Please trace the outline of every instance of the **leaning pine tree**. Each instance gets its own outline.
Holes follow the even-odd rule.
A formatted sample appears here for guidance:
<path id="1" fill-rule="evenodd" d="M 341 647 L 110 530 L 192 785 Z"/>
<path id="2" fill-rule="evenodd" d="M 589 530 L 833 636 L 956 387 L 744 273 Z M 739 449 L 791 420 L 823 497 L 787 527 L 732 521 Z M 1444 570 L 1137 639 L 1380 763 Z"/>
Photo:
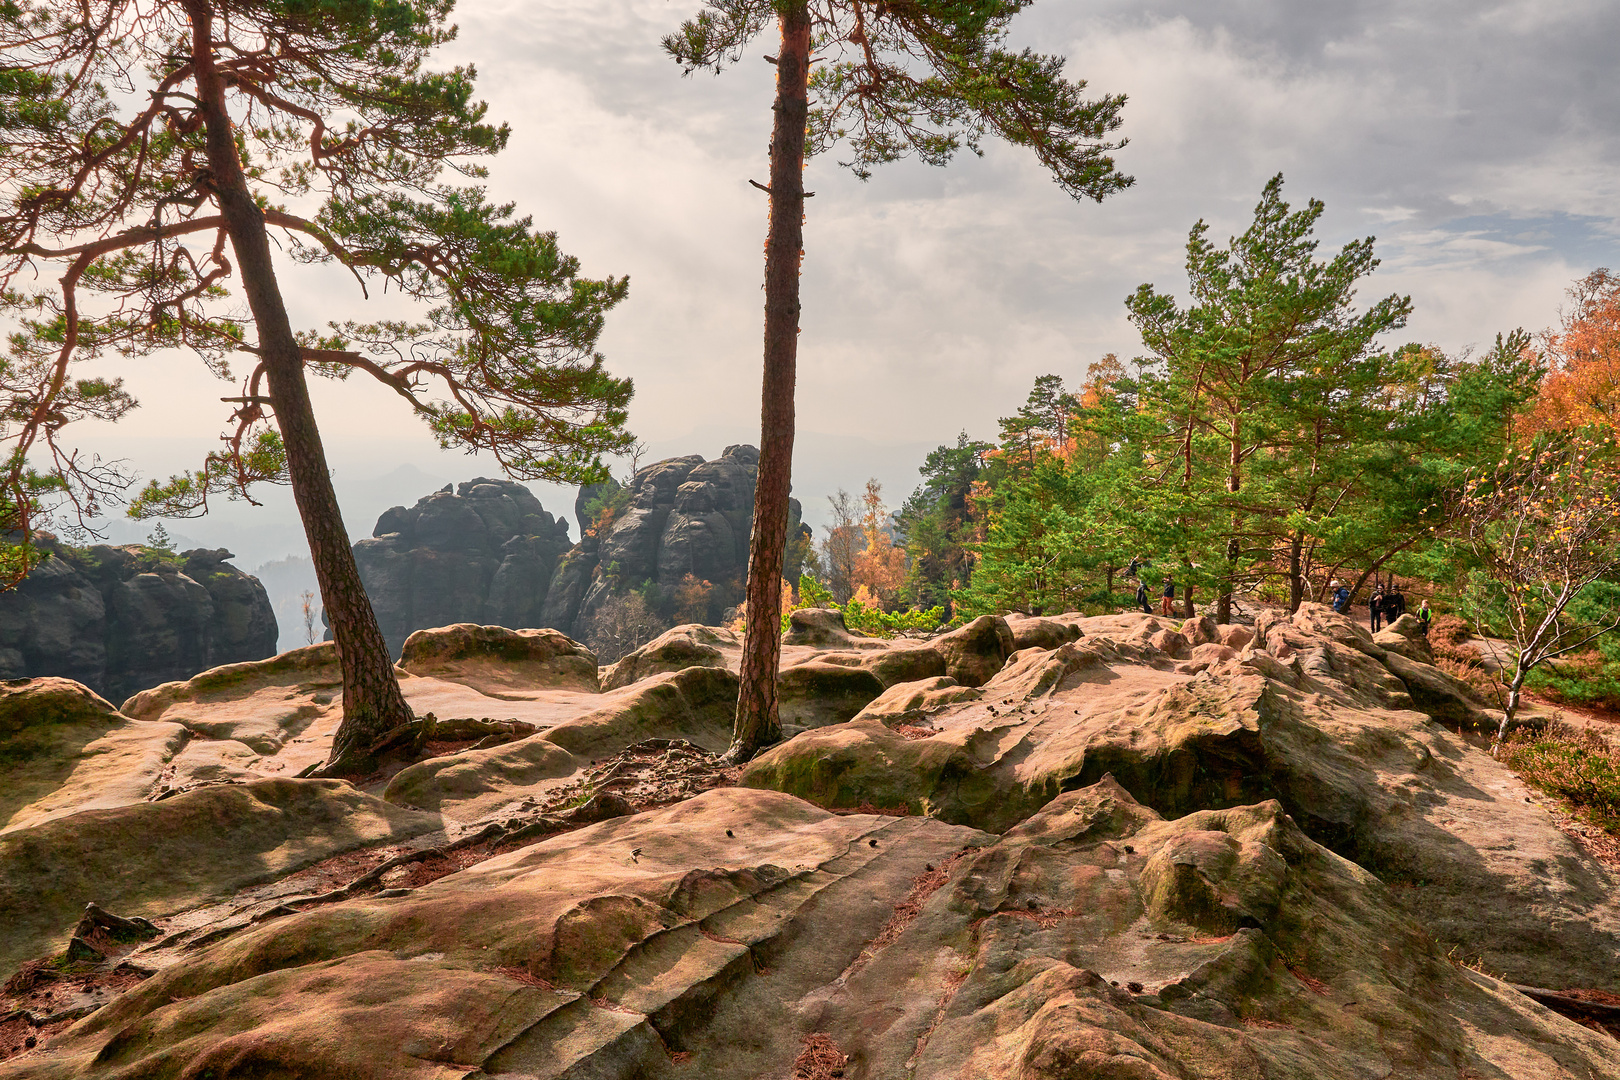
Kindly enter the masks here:
<path id="1" fill-rule="evenodd" d="M 109 366 L 163 349 L 191 349 L 217 377 L 240 382 L 227 432 L 199 471 L 147 486 L 130 507 L 134 516 L 201 514 L 211 497 L 247 498 L 255 481 L 291 483 L 342 666 L 344 715 L 328 770 L 361 766 L 380 737 L 411 719 L 350 550 L 308 394 L 306 372 L 340 380 L 361 371 L 398 394 L 445 446 L 491 452 L 511 476 L 586 483 L 605 474 L 601 459 L 630 445 L 624 425 L 631 384 L 608 374 L 594 348 L 607 310 L 626 294 L 625 279 L 586 280 L 549 234 L 486 199 L 476 158 L 502 149 L 509 131 L 486 122 L 470 68 L 428 69 L 431 50 L 452 38 L 449 0 L 5 0 L 0 12 L 0 303 L 13 328 L 0 368 L 0 433 L 6 441 L 0 507 L 9 531 L 4 570 L 15 580 L 32 560 L 27 538 L 52 513 L 82 520 L 122 487 L 124 476 L 64 442 L 64 427 L 78 418 L 116 419 L 136 404 L 117 378 L 75 376 L 86 360 Z M 295 329 L 277 281 L 278 264 L 337 263 L 364 289 L 379 280 L 423 305 L 421 322 L 329 323 L 322 331 Z M 443 181 L 447 167 L 476 182 Z"/>
<path id="2" fill-rule="evenodd" d="M 1119 124 L 1125 97 L 1082 98 L 1085 83 L 1063 78 L 1064 58 L 1004 49 L 1008 23 L 1031 0 L 906 0 L 705 0 L 704 10 L 664 41 L 665 50 L 689 72 L 701 68 L 717 71 L 738 60 L 748 43 L 775 21 L 780 32 L 777 75 L 768 187 L 769 221 L 766 248 L 761 453 L 753 519 L 741 685 L 730 758 L 742 761 L 781 737 L 776 698 L 782 570 L 786 534 L 794 428 L 794 397 L 806 157 L 844 142 L 851 148 L 849 167 L 864 180 L 874 166 L 913 154 L 931 165 L 944 165 L 963 145 L 975 153 L 987 133 L 1032 149 L 1066 193 L 1099 201 L 1133 182 L 1116 170 L 1110 153 L 1124 143 L 1103 141 Z"/>

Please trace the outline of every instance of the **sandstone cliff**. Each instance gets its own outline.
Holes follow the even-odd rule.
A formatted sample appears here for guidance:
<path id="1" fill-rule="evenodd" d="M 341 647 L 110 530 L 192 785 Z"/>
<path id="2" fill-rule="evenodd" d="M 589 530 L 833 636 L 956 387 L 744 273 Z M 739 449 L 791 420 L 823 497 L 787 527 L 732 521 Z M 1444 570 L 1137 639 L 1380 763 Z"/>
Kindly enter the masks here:
<path id="1" fill-rule="evenodd" d="M 579 544 L 569 545 L 567 520 L 553 518 L 526 487 L 513 482 L 480 478 L 428 495 L 411 507 L 394 507 L 380 517 L 371 536 L 353 547 L 361 574 L 389 646 L 397 654 L 413 631 L 463 622 L 558 629 L 580 640 L 588 638 L 592 619 L 610 597 L 651 584 L 671 595 L 689 575 L 712 586 L 706 617 L 717 620 L 725 606 L 739 602 L 746 574 L 758 453 L 752 446 L 730 446 L 714 461 L 697 454 L 663 460 L 638 470 L 625 488 L 612 481 L 580 488 L 574 507 L 575 520 L 585 525 Z M 790 536 L 799 532 L 799 503 L 790 501 Z"/>
<path id="2" fill-rule="evenodd" d="M 412 507 L 393 507 L 379 517 L 372 536 L 353 545 L 361 576 L 390 649 L 397 655 L 409 635 L 418 629 L 468 622 L 518 627 L 540 626 L 543 607 L 558 559 L 568 549 L 567 522 L 555 520 L 525 486 L 510 481 L 479 478 L 424 496 Z"/>
<path id="3" fill-rule="evenodd" d="M 177 554 L 133 545 L 77 548 L 47 540 L 44 547 L 52 554 L 15 590 L 0 594 L 0 678 L 55 676 L 70 678 L 117 700 L 158 683 L 187 678 L 210 667 L 274 655 L 278 628 L 268 597 L 258 580 L 228 564 L 230 551 L 195 549 Z"/>
<path id="4" fill-rule="evenodd" d="M 713 461 L 697 455 L 662 460 L 637 471 L 623 492 L 599 486 L 590 493 L 603 506 L 581 540 L 562 561 L 547 597 L 542 625 L 553 626 L 582 639 L 588 635 L 592 619 L 609 597 L 650 582 L 667 593 L 677 589 L 688 576 L 714 585 L 709 619 L 717 621 L 721 608 L 740 601 L 747 572 L 759 452 L 754 446 L 732 445 Z M 797 537 L 802 529 L 799 500 L 790 499 L 788 536 Z M 584 521 L 589 514 L 584 491 L 576 510 Z M 796 578 L 797 566 L 785 566 L 785 576 Z"/>

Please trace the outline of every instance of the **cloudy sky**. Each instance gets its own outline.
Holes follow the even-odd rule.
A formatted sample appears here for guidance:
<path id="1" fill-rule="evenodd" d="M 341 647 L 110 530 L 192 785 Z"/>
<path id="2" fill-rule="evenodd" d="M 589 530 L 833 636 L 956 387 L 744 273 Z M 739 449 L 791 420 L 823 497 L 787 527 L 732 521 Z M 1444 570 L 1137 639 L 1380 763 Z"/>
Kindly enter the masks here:
<path id="1" fill-rule="evenodd" d="M 1338 0 L 1332 3 L 1273 0 L 1039 0 L 1013 23 L 1015 43 L 1068 57 L 1068 73 L 1099 93 L 1128 94 L 1119 163 L 1137 185 L 1101 204 L 1067 199 L 1026 153 L 994 144 L 943 169 L 893 164 L 863 184 L 827 158 L 811 162 L 804 271 L 795 488 L 814 524 L 829 492 L 877 476 L 895 504 L 915 485 L 923 454 L 962 431 L 988 438 L 1043 372 L 1077 383 L 1098 356 L 1140 352 L 1122 301 L 1141 282 L 1183 293 L 1182 250 L 1189 227 L 1203 217 L 1219 240 L 1243 229 L 1266 179 L 1282 171 L 1288 200 L 1324 199 L 1323 247 L 1374 234 L 1383 263 L 1363 294 L 1410 293 L 1415 315 L 1399 337 L 1456 351 L 1488 344 L 1498 330 L 1551 324 L 1568 283 L 1596 266 L 1620 266 L 1620 83 L 1612 75 L 1620 7 L 1609 0 Z M 757 441 L 765 199 L 747 180 L 765 178 L 774 43 L 762 38 L 735 69 L 683 78 L 658 41 L 698 8 L 698 0 L 462 0 L 453 60 L 476 63 L 493 116 L 513 125 L 511 148 L 493 162 L 492 189 L 553 230 L 590 273 L 631 276 L 630 298 L 612 314 L 601 345 L 613 369 L 636 379 L 632 426 L 656 458 Z M 352 534 L 364 535 L 385 505 L 425 493 L 429 480 L 464 480 L 490 467 L 437 449 L 386 393 L 358 386 L 320 387 L 316 401 Z M 214 438 L 223 390 L 194 361 L 154 358 L 130 378 L 147 405 L 114 429 L 86 432 L 84 443 L 154 474 L 196 463 Z M 233 545 L 246 566 L 300 549 L 288 499 L 272 496 L 264 508 L 170 527 L 202 542 Z M 310 325 L 368 314 L 353 285 L 288 265 L 282 276 L 297 315 Z M 546 506 L 572 517 L 570 494 L 535 484 Z"/>

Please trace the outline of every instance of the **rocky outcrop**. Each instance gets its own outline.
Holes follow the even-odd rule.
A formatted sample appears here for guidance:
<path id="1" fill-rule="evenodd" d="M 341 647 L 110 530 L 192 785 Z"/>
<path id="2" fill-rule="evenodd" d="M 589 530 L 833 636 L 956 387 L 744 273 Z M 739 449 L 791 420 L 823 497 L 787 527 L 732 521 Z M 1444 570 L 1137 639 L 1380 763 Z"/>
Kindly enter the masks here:
<path id="1" fill-rule="evenodd" d="M 229 550 L 193 549 L 180 554 L 135 545 L 76 548 L 47 539 L 42 546 L 51 554 L 16 589 L 0 594 L 0 678 L 56 676 L 75 680 L 114 700 L 164 682 L 181 679 L 218 665 L 273 656 L 278 634 L 273 608 L 259 580 L 228 564 Z"/>
<path id="2" fill-rule="evenodd" d="M 126 702 L 123 715 L 69 684 L 43 680 L 0 693 L 0 739 L 35 740 L 58 763 L 83 745 L 61 797 L 106 791 L 116 753 L 89 749 L 142 725 L 147 744 L 181 724 L 192 740 L 171 761 L 179 776 L 251 736 L 251 720 L 300 710 L 312 719 L 248 770 L 173 797 L 71 808 L 0 833 L 0 919 L 14 931 L 4 957 L 59 955 L 31 972 L 71 971 L 73 921 L 88 898 L 160 930 L 96 969 L 124 981 L 53 1025 L 26 990 L 1 999 L 42 1041 L 0 1067 L 1 1078 L 193 1076 L 616 1078 L 917 1077 L 1350 1080 L 1372 1077 L 1620 1080 L 1614 1039 L 1569 1017 L 1608 1022 L 1602 993 L 1620 992 L 1620 912 L 1616 876 L 1497 761 L 1433 719 L 1467 705 L 1427 667 L 1322 607 L 1244 628 L 1131 616 L 989 619 L 930 642 L 861 640 L 814 618 L 833 645 L 784 644 L 781 695 L 806 730 L 737 771 L 724 763 L 738 688 L 733 637 L 683 626 L 611 672 L 605 694 L 572 685 L 589 654 L 556 635 L 457 625 L 419 637 L 400 680 L 408 701 L 462 726 L 485 736 L 359 784 L 285 779 L 329 746 L 334 692 L 331 645 L 221 670 Z"/>
<path id="3" fill-rule="evenodd" d="M 527 488 L 511 481 L 477 478 L 423 497 L 412 507 L 394 507 L 380 515 L 372 535 L 353 546 L 361 577 L 390 649 L 397 655 L 411 633 L 418 630 L 467 622 L 517 628 L 544 626 L 543 608 L 559 559 L 569 547 L 567 521 L 554 519 Z"/>
<path id="4" fill-rule="evenodd" d="M 1375 877 L 1310 841 L 1274 801 L 1165 819 L 1107 779 L 1061 797 L 1004 837 L 921 817 L 831 813 L 781 793 L 729 788 L 595 824 L 484 860 L 434 882 L 266 917 L 189 951 L 0 1074 L 30 1078 L 180 1076 L 623 1078 L 922 1077 L 1347 1080 L 1376 1077 L 1620 1078 L 1611 1038 L 1546 1010 L 1504 983 L 1454 964 Z"/>
<path id="5" fill-rule="evenodd" d="M 607 496 L 610 505 L 563 560 L 553 580 L 543 608 L 544 624 L 556 627 L 579 639 L 586 637 L 592 618 L 609 597 L 650 583 L 671 594 L 689 576 L 712 585 L 706 621 L 718 622 L 721 609 L 740 600 L 747 570 L 758 453 L 753 446 L 732 445 L 713 461 L 694 455 L 663 460 L 638 470 L 622 493 L 601 485 L 590 490 L 592 500 Z M 790 499 L 789 537 L 798 538 L 801 528 L 799 502 Z M 576 510 L 586 513 L 587 497 L 583 490 Z M 784 573 L 796 577 L 796 566 L 788 566 Z"/>
<path id="6" fill-rule="evenodd" d="M 682 670 L 691 667 L 728 667 L 724 649 L 741 649 L 736 633 L 724 627 L 707 627 L 696 624 L 685 624 L 671 629 L 640 648 L 631 652 L 606 669 L 602 676 L 601 685 L 604 691 L 616 690 L 662 672 Z"/>
<path id="7" fill-rule="evenodd" d="M 716 623 L 723 608 L 739 601 L 746 576 L 758 450 L 737 444 L 709 462 L 697 454 L 662 460 L 637 471 L 626 489 L 612 481 L 580 487 L 573 508 L 581 526 L 580 542 L 570 546 L 566 519 L 554 519 L 523 485 L 479 478 L 426 496 L 412 508 L 394 507 L 379 517 L 372 536 L 353 546 L 361 575 L 387 641 L 397 655 L 411 632 L 461 622 L 517 628 L 550 627 L 585 641 L 593 617 L 609 598 L 652 583 L 673 611 L 674 592 L 689 575 L 711 586 L 701 618 Z M 791 500 L 790 537 L 801 531 L 799 503 Z"/>
<path id="8" fill-rule="evenodd" d="M 547 628 L 512 630 L 497 626 L 458 624 L 414 632 L 405 642 L 398 668 L 413 675 L 430 677 L 452 675 L 486 693 L 543 686 L 564 686 L 591 692 L 599 690 L 596 656 L 558 631 Z"/>

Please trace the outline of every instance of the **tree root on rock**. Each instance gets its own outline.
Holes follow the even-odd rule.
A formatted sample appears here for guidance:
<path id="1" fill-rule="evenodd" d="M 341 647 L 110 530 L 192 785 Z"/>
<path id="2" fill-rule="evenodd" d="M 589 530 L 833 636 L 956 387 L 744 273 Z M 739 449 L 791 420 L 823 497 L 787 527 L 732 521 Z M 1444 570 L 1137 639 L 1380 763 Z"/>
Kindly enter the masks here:
<path id="1" fill-rule="evenodd" d="M 432 743 L 471 744 L 456 747 L 454 752 L 470 749 L 484 749 L 525 738 L 541 730 L 537 725 L 515 719 L 497 720 L 490 718 L 454 718 L 441 721 L 432 713 L 428 712 L 385 733 L 365 749 L 352 749 L 325 763 L 315 763 L 298 774 L 298 778 L 328 778 L 353 779 L 373 775 L 387 763 L 398 760 L 411 762 L 439 755 L 428 752 Z"/>

